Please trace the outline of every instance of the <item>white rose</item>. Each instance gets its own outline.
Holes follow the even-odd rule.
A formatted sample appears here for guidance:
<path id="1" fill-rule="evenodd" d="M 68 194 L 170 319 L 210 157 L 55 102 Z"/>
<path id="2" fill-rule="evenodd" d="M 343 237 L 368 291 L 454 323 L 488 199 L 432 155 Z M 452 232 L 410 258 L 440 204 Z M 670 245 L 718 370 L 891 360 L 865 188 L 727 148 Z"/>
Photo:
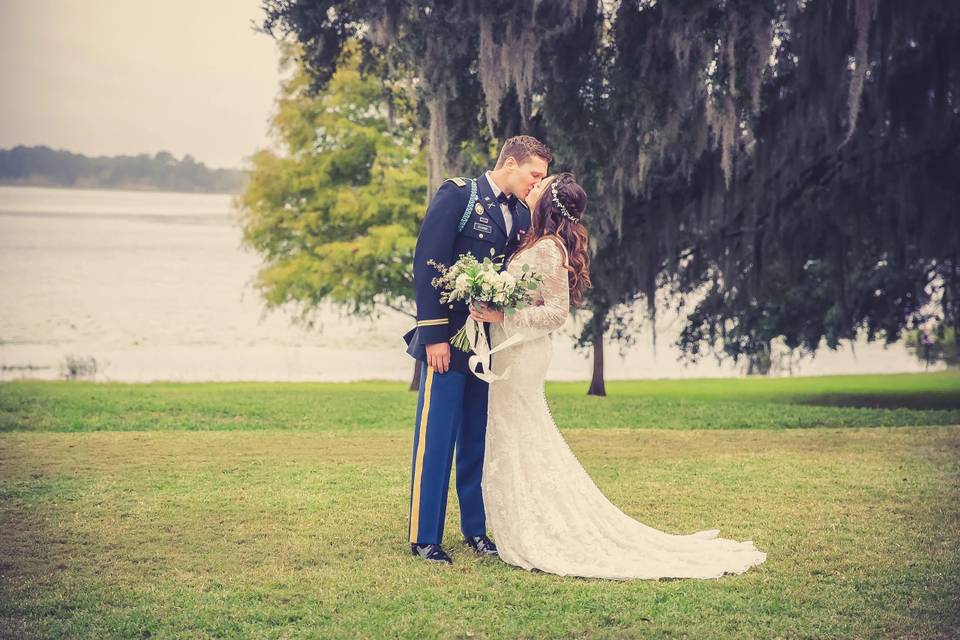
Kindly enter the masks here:
<path id="1" fill-rule="evenodd" d="M 455 281 L 455 290 L 459 292 L 464 292 L 468 290 L 470 282 L 470 278 L 468 274 L 464 273 L 458 276 Z"/>

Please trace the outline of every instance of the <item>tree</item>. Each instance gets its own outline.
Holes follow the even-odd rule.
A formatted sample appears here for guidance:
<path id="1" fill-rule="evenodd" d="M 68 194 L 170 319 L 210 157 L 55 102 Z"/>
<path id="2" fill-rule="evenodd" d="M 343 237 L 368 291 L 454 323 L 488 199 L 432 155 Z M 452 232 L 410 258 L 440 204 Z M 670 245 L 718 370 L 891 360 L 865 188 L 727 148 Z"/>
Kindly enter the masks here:
<path id="1" fill-rule="evenodd" d="M 281 64 L 283 69 L 296 68 L 283 85 L 271 129 L 286 152 L 282 156 L 264 148 L 253 155 L 248 186 L 236 201 L 242 218 L 244 244 L 262 254 L 265 263 L 258 273 L 258 285 L 270 309 L 289 303 L 300 307 L 295 319 L 309 327 L 321 302 L 330 302 L 351 314 L 376 314 L 386 307 L 415 318 L 412 297 L 413 253 L 426 198 L 424 153 L 419 150 L 412 112 L 403 92 L 385 95 L 375 67 L 363 69 L 360 48 L 348 45 L 342 50 L 338 65 L 322 93 L 314 95 L 307 91 L 311 80 L 298 63 L 296 47 L 286 47 Z"/>
<path id="2" fill-rule="evenodd" d="M 468 140 L 511 133 L 520 127 L 545 139 L 557 152 L 559 168 L 573 168 L 590 192 L 595 278 L 590 300 L 595 315 L 581 339 L 593 339 L 613 326 L 618 339 L 630 338 L 622 318 L 607 316 L 624 303 L 645 298 L 649 317 L 655 320 L 657 291 L 664 291 L 687 318 L 678 343 L 682 357 L 747 358 L 752 370 L 767 371 L 774 339 L 812 356 L 824 341 L 832 350 L 865 330 L 868 340 L 896 341 L 904 328 L 925 320 L 928 302 L 939 298 L 944 322 L 955 328 L 960 320 L 960 227 L 956 175 L 960 175 L 960 5 L 933 0 L 905 3 L 877 0 L 716 0 L 536 3 L 508 0 L 480 4 L 451 2 L 266 0 L 264 30 L 296 36 L 316 85 L 323 86 L 335 66 L 335 53 L 352 40 L 417 78 L 422 95 L 417 108 L 428 131 L 430 181 L 462 163 Z M 701 299 L 689 312 L 684 305 L 695 295 Z M 591 391 L 604 391 L 596 376 Z"/>
<path id="3" fill-rule="evenodd" d="M 446 175 L 473 175 L 491 165 L 500 141 L 521 132 L 538 136 L 557 150 L 554 170 L 578 169 L 581 182 L 591 186 L 589 170 L 602 166 L 589 161 L 582 146 L 582 124 L 588 122 L 601 95 L 577 113 L 578 125 L 562 131 L 548 128 L 545 114 L 552 112 L 559 118 L 571 117 L 576 109 L 561 109 L 558 104 L 578 105 L 579 80 L 574 71 L 597 63 L 566 40 L 573 37 L 584 47 L 597 39 L 603 28 L 602 16 L 593 2 L 545 3 L 537 10 L 536 28 L 530 29 L 532 3 L 491 2 L 480 7 L 444 0 L 433 2 L 401 2 L 370 0 L 323 2 L 292 0 L 264 0 L 263 32 L 282 39 L 292 38 L 302 46 L 303 62 L 312 79 L 311 90 L 321 93 L 335 73 L 338 52 L 349 43 L 359 43 L 368 57 L 386 60 L 387 77 L 413 77 L 417 90 L 417 110 L 428 158 L 428 189 L 431 194 Z M 540 53 L 547 48 L 564 54 L 565 68 L 558 63 L 555 69 L 571 80 L 562 96 L 555 83 L 549 95 L 533 88 L 544 86 L 538 61 L 551 58 Z M 602 153 L 603 142 L 598 140 L 594 147 Z M 593 75 L 584 74 L 585 82 L 593 82 Z"/>
<path id="4" fill-rule="evenodd" d="M 752 366 L 768 358 L 773 339 L 782 338 L 787 347 L 813 356 L 823 339 L 831 350 L 865 330 L 868 340 L 896 341 L 905 327 L 925 322 L 928 304 L 940 295 L 945 323 L 958 324 L 960 281 L 956 247 L 960 245 L 959 189 L 954 178 L 960 171 L 960 7 L 956 3 L 811 0 L 807 2 L 745 2 L 621 3 L 614 20 L 617 31 L 612 106 L 617 112 L 625 198 L 634 205 L 622 208 L 621 226 L 642 227 L 658 244 L 645 243 L 643 252 L 656 261 L 659 278 L 646 278 L 642 291 L 649 300 L 664 281 L 682 301 L 696 292 L 703 298 L 690 313 L 677 345 L 689 361 L 711 352 L 720 357 L 746 357 Z"/>

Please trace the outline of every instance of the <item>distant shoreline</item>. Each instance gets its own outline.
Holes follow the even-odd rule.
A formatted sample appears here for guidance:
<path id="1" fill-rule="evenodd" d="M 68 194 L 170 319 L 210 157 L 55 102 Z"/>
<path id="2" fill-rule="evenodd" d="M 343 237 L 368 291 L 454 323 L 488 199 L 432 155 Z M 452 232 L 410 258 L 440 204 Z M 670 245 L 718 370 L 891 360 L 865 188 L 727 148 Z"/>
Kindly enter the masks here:
<path id="1" fill-rule="evenodd" d="M 148 154 L 91 157 L 61 149 L 55 149 L 45 146 L 19 146 L 9 149 L 0 149 L 0 185 L 57 188 L 79 188 L 136 191 L 153 191 L 183 193 L 212 193 L 236 195 L 243 191 L 248 181 L 248 173 L 242 169 L 209 168 L 188 154 L 179 160 L 167 151 L 160 151 L 152 155 Z"/>

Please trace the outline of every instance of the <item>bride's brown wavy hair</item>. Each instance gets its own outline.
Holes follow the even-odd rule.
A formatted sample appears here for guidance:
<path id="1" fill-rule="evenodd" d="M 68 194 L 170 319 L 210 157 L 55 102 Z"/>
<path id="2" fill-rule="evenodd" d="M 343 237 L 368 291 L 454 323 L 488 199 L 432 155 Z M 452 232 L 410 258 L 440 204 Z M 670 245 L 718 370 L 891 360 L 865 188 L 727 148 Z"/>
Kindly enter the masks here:
<path id="1" fill-rule="evenodd" d="M 587 194 L 576 182 L 573 173 L 565 172 L 549 178 L 531 216 L 531 227 L 517 248 L 517 252 L 529 247 L 545 236 L 553 236 L 553 240 L 562 243 L 569 258 L 568 263 L 564 265 L 568 272 L 568 278 L 571 306 L 580 306 L 583 300 L 584 291 L 592 285 L 589 274 L 590 260 L 588 246 L 588 234 L 581 220 L 587 205 Z M 556 184 L 557 198 L 566 210 L 576 221 L 570 219 L 564 216 L 559 206 L 553 201 L 552 184 Z"/>

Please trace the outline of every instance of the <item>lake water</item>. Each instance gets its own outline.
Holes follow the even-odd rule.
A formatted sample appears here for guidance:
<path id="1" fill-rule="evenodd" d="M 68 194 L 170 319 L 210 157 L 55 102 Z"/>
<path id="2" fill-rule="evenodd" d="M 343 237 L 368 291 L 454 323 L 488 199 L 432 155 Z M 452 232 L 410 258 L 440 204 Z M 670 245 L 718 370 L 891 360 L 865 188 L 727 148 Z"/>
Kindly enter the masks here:
<path id="1" fill-rule="evenodd" d="M 177 381 L 227 380 L 344 381 L 363 379 L 410 380 L 413 363 L 400 336 L 413 324 L 409 317 L 388 310 L 379 318 L 344 317 L 332 308 L 323 309 L 312 331 L 293 325 L 289 309 L 268 313 L 252 283 L 260 263 L 258 255 L 243 250 L 229 195 L 217 195 L 0 186 L 0 379 L 61 377 L 61 365 L 69 355 L 96 358 L 98 381 Z M 679 318 L 659 317 L 656 353 L 651 346 L 649 330 L 641 330 L 636 344 L 621 358 L 615 345 L 607 345 L 607 379 L 739 376 L 741 368 L 707 359 L 692 367 L 679 363 L 673 343 L 680 327 Z M 798 375 L 911 371 L 922 371 L 924 367 L 899 344 L 889 348 L 861 341 L 853 354 L 847 344 L 837 353 L 826 349 L 792 369 Z M 577 322 L 573 318 L 554 341 L 555 353 L 548 377 L 558 380 L 588 380 L 592 367 L 587 353 L 572 348 Z"/>

